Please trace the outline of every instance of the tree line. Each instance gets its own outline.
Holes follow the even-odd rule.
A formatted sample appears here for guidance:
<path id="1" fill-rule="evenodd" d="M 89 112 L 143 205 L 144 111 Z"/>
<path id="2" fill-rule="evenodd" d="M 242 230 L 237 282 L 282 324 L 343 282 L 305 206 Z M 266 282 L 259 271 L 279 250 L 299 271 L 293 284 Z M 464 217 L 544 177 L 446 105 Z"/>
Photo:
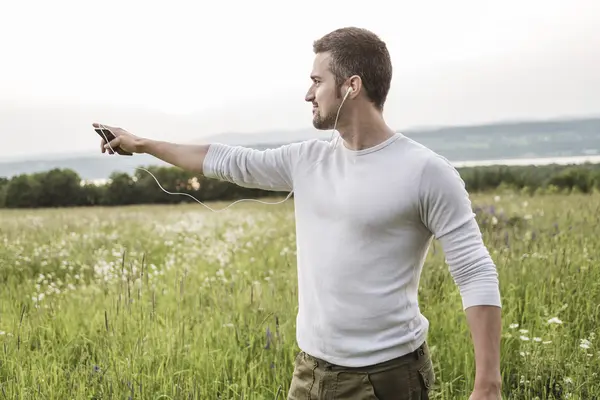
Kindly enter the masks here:
<path id="1" fill-rule="evenodd" d="M 31 174 L 23 174 L 8 178 L 0 178 L 0 208 L 37 208 L 91 206 L 113 206 L 143 204 L 169 204 L 194 202 L 189 196 L 172 196 L 162 191 L 152 176 L 143 171 L 137 170 L 132 175 L 122 172 L 113 173 L 106 184 L 100 185 L 85 183 L 75 171 L 68 169 L 53 169 L 48 171 Z M 514 166 L 493 166 L 457 168 L 470 193 L 504 189 L 512 189 L 531 194 L 553 192 L 572 192 L 589 193 L 600 190 L 600 164 L 584 164 L 580 165 Z M 281 196 L 287 193 L 244 188 L 230 183 L 207 178 L 175 167 L 144 167 L 154 174 L 164 189 L 170 192 L 186 193 L 195 197 L 202 202 L 251 198 Z"/>

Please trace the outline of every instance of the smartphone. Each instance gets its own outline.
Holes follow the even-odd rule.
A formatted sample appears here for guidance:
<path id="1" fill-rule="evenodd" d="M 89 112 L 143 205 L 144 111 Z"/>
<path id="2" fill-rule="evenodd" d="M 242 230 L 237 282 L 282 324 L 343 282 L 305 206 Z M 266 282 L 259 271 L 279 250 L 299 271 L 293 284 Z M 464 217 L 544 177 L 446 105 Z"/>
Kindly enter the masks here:
<path id="1" fill-rule="evenodd" d="M 115 136 L 109 130 L 105 129 L 98 128 L 94 128 L 94 129 L 102 139 L 107 140 L 110 142 L 115 139 Z M 123 150 L 119 147 L 113 149 L 117 154 L 121 155 L 125 155 L 129 156 L 134 155 L 131 153 Z"/>

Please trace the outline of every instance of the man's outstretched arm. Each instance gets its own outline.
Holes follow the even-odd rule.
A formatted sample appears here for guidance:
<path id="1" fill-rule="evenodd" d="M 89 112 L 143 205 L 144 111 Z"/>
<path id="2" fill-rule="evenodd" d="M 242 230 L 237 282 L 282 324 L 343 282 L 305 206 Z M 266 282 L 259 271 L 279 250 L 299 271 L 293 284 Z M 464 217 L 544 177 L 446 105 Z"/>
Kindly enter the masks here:
<path id="1" fill-rule="evenodd" d="M 203 164 L 210 146 L 209 144 L 203 145 L 182 144 L 153 140 L 148 138 L 137 136 L 121 128 L 97 123 L 93 123 L 94 129 L 98 131 L 98 129 L 108 130 L 116 138 L 108 143 L 105 139 L 101 139 L 101 152 L 104 153 L 114 154 L 117 148 L 130 153 L 149 154 L 167 163 L 191 172 L 203 173 Z M 101 137 L 107 134 L 102 132 Z"/>
<path id="2" fill-rule="evenodd" d="M 472 399 L 499 399 L 501 387 L 500 356 L 501 326 L 501 301 L 497 269 L 488 251 L 483 242 L 481 232 L 474 215 L 469 197 L 459 173 L 443 158 L 432 158 L 424 170 L 420 185 L 420 206 L 422 222 L 442 245 L 451 274 L 460 291 L 467 320 L 472 336 L 476 362 L 475 385 Z"/>
<path id="3" fill-rule="evenodd" d="M 238 146 L 230 146 L 218 143 L 201 145 L 181 144 L 155 140 L 136 136 L 120 128 L 106 126 L 117 137 L 107 146 L 105 140 L 101 141 L 102 152 L 112 153 L 111 149 L 119 148 L 132 153 L 142 153 L 151 155 L 172 165 L 213 178 L 234 183 L 240 186 L 270 190 L 292 190 L 293 184 L 293 169 L 298 158 L 302 144 L 298 143 L 279 147 L 275 149 L 259 150 Z M 94 124 L 94 128 L 98 128 L 99 124 Z"/>

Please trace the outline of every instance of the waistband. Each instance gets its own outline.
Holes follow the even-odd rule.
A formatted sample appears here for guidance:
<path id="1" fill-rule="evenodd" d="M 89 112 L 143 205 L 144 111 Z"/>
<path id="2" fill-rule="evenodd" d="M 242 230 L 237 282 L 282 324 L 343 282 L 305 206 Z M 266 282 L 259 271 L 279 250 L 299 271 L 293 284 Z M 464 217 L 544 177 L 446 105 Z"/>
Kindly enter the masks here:
<path id="1" fill-rule="evenodd" d="M 378 372 L 417 362 L 422 359 L 430 357 L 430 351 L 427 343 L 425 340 L 418 348 L 411 352 L 406 354 L 377 364 L 360 367 L 347 367 L 331 363 L 325 360 L 313 356 L 301 350 L 298 356 L 315 363 L 316 366 L 333 371 L 339 370 L 360 372 L 361 371 Z"/>

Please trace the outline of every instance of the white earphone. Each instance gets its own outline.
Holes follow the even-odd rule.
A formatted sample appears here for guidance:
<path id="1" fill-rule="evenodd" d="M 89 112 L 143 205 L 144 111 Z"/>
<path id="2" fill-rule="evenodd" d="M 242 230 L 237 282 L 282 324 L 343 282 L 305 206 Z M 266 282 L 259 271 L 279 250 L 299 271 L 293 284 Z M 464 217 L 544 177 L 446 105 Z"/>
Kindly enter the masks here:
<path id="1" fill-rule="evenodd" d="M 344 103 L 350 93 L 353 92 L 353 89 L 350 85 L 347 90 L 345 95 L 342 101 L 342 105 Z M 341 105 L 340 106 L 341 108 Z"/>

